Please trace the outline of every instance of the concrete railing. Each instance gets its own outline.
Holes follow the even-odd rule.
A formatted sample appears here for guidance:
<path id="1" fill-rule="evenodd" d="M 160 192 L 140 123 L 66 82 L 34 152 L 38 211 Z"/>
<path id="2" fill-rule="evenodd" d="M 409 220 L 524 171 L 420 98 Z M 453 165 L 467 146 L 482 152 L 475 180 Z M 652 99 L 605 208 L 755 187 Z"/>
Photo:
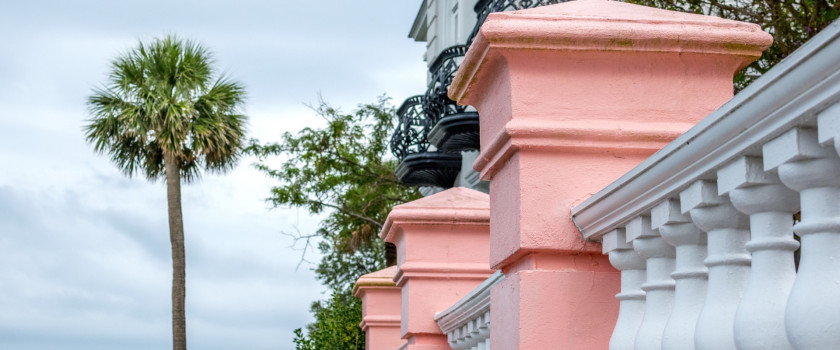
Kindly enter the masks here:
<path id="1" fill-rule="evenodd" d="M 437 314 L 435 319 L 440 328 L 446 335 L 451 348 L 457 350 L 490 350 L 490 292 L 491 288 L 504 279 L 504 275 L 497 271 L 475 289 L 449 308 Z"/>
<path id="2" fill-rule="evenodd" d="M 834 349 L 840 342 L 840 126 L 840 24 L 834 23 L 765 75 L 677 139 L 608 186 L 571 210 L 574 222 L 587 240 L 600 241 L 613 266 L 621 271 L 620 310 L 609 349 Z M 797 268 L 795 255 L 800 246 L 797 235 L 802 243 Z"/>

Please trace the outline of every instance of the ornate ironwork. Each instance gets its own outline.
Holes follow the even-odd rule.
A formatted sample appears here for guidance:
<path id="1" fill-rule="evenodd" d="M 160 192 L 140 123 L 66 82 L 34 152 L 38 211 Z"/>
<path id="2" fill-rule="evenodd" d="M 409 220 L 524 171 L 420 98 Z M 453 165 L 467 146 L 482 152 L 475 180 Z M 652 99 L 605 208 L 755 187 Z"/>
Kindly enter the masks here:
<path id="1" fill-rule="evenodd" d="M 458 106 L 456 102 L 449 99 L 447 91 L 459 67 L 461 60 L 465 54 L 468 47 L 461 45 L 448 48 L 441 52 L 432 64 L 429 69 L 432 78 L 427 89 L 423 106 L 429 120 L 431 126 L 434 126 L 439 120 L 447 115 L 464 112 L 467 106 Z"/>
<path id="2" fill-rule="evenodd" d="M 466 45 L 469 46 L 472 42 L 477 34 L 482 24 L 490 13 L 525 9 L 565 2 L 571 0 L 479 0 L 473 8 L 477 15 L 477 22 L 472 32 L 468 38 Z"/>
<path id="3" fill-rule="evenodd" d="M 391 152 L 398 160 L 402 161 L 408 155 L 412 153 L 422 153 L 427 151 L 429 144 L 427 137 L 430 128 L 425 116 L 423 105 L 424 96 L 419 95 L 407 98 L 397 110 L 398 124 L 391 139 Z"/>
<path id="4" fill-rule="evenodd" d="M 467 48 L 466 46 L 461 45 L 448 48 L 441 52 L 430 67 L 431 80 L 424 98 L 424 108 L 429 125 L 430 133 L 426 138 L 442 152 L 458 152 L 466 150 L 475 150 L 479 148 L 478 136 L 479 132 L 478 113 L 474 111 L 467 111 L 468 106 L 460 106 L 448 97 L 447 91 L 452 82 Z"/>
<path id="5" fill-rule="evenodd" d="M 395 172 L 398 179 L 403 183 L 410 186 L 435 186 L 445 188 L 451 188 L 453 185 L 462 166 L 462 158 L 461 153 L 424 152 L 410 154 L 400 162 Z"/>
<path id="6" fill-rule="evenodd" d="M 402 183 L 412 186 L 435 186 L 447 188 L 452 187 L 461 167 L 461 155 L 457 153 L 443 153 L 435 151 L 429 151 L 429 142 L 427 138 L 431 124 L 424 110 L 424 96 L 418 95 L 409 98 L 397 109 L 398 125 L 391 139 L 391 152 L 401 162 L 396 170 L 396 176 Z"/>

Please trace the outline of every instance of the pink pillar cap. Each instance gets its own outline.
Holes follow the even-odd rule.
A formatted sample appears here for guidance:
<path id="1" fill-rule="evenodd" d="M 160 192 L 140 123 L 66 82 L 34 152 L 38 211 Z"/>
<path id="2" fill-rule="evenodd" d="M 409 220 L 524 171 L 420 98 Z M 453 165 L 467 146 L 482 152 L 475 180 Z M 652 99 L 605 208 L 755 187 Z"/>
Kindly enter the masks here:
<path id="1" fill-rule="evenodd" d="M 619 153 L 652 153 L 686 130 L 731 97 L 731 75 L 756 59 L 772 42 L 772 37 L 755 24 L 727 20 L 714 17 L 669 11 L 615 1 L 581 0 L 524 10 L 490 14 L 469 49 L 449 89 L 449 96 L 460 104 L 475 106 L 482 115 L 481 154 L 473 165 L 484 180 L 491 180 L 498 169 L 517 150 L 523 148 L 560 150 L 573 148 L 583 152 L 614 150 Z M 705 81 L 694 86 L 669 86 L 651 81 L 648 86 L 637 86 L 644 73 L 652 67 L 662 67 L 660 79 L 671 74 L 670 84 L 703 75 Z M 588 85 L 575 92 L 572 84 L 586 84 L 576 73 L 589 70 L 612 73 L 618 81 L 611 85 L 607 75 L 596 78 Z M 681 105 L 677 102 L 698 95 L 699 100 Z M 556 83 L 547 82 L 545 76 L 556 77 Z M 533 74 L 537 70 L 543 71 L 543 77 Z M 562 85 L 569 76 L 568 86 Z"/>
<path id="2" fill-rule="evenodd" d="M 395 265 L 359 277 L 354 285 L 352 292 L 355 297 L 360 298 L 363 289 L 373 287 L 395 287 L 396 285 L 393 279 L 397 272 L 397 266 Z"/>
<path id="3" fill-rule="evenodd" d="M 395 236 L 401 226 L 409 224 L 488 224 L 490 219 L 489 206 L 489 195 L 478 191 L 461 187 L 455 187 L 430 196 L 396 206 L 391 211 L 379 236 L 387 242 L 394 243 Z"/>
<path id="4" fill-rule="evenodd" d="M 465 57 L 449 89 L 449 96 L 462 104 L 472 104 L 470 90 L 481 68 L 495 59 L 499 59 L 497 50 L 524 48 L 530 50 L 537 48 L 549 50 L 576 51 L 638 51 L 697 53 L 743 56 L 742 68 L 760 56 L 764 50 L 772 44 L 772 36 L 762 31 L 759 25 L 707 16 L 664 10 L 616 1 L 600 0 L 580 0 L 519 11 L 490 13 Z"/>

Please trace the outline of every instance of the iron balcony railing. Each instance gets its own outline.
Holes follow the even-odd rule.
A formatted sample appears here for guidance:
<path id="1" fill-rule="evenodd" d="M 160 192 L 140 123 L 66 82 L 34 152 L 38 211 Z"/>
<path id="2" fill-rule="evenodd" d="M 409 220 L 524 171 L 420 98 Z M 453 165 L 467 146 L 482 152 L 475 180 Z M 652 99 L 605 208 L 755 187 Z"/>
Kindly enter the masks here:
<path id="1" fill-rule="evenodd" d="M 442 153 L 435 150 L 430 150 L 430 145 L 427 139 L 429 132 L 430 124 L 423 107 L 424 96 L 418 95 L 409 98 L 397 109 L 398 125 L 391 139 L 391 152 L 400 162 L 396 170 L 396 176 L 402 183 L 412 186 L 433 186 L 447 188 L 452 187 L 461 167 L 461 153 Z"/>
<path id="2" fill-rule="evenodd" d="M 467 51 L 467 46 L 461 45 L 446 48 L 441 52 L 429 68 L 429 71 L 432 77 L 426 92 L 423 106 L 429 120 L 432 125 L 436 124 L 439 120 L 447 115 L 464 112 L 467 106 L 458 106 L 456 102 L 448 98 L 447 91 L 459 67 L 461 60 Z"/>
<path id="3" fill-rule="evenodd" d="M 459 105 L 448 97 L 447 91 L 467 50 L 467 46 L 459 45 L 445 49 L 430 66 L 431 80 L 424 98 L 424 104 L 427 120 L 430 124 L 428 139 L 439 151 L 449 153 L 454 152 L 479 150 L 479 126 L 478 113 L 470 107 Z"/>
<path id="4" fill-rule="evenodd" d="M 423 102 L 424 97 L 421 94 L 407 98 L 397 110 L 398 124 L 391 138 L 391 152 L 398 160 L 402 161 L 408 154 L 415 153 L 422 153 L 427 151 L 429 144 L 427 139 L 429 123 L 425 121 L 427 118 L 424 111 Z"/>

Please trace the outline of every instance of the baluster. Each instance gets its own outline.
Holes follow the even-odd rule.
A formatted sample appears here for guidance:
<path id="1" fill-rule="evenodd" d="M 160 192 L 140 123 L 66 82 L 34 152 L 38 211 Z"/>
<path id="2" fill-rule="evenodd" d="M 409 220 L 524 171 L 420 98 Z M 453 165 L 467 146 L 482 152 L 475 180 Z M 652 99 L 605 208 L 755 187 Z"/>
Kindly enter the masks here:
<path id="1" fill-rule="evenodd" d="M 785 322 L 788 339 L 796 349 L 836 349 L 840 343 L 840 262 L 837 255 L 840 250 L 840 159 L 834 149 L 820 146 L 815 130 L 795 128 L 764 145 L 765 169 L 776 169 L 782 182 L 788 187 L 799 192 L 801 203 L 801 221 L 793 227 L 801 239 L 801 256 L 798 272 L 785 310 Z M 836 107 L 823 112 L 819 119 L 836 118 Z"/>
<path id="2" fill-rule="evenodd" d="M 458 349 L 466 350 L 471 348 L 470 342 L 471 338 L 471 330 L 474 320 L 468 322 L 460 327 L 460 336 L 458 344 Z"/>
<path id="3" fill-rule="evenodd" d="M 739 350 L 792 349 L 785 333 L 784 315 L 788 297 L 796 275 L 793 254 L 800 244 L 793 239 L 793 214 L 799 210 L 799 201 L 798 194 L 783 185 L 776 174 L 765 172 L 761 157 L 741 157 L 721 168 L 718 172 L 718 191 L 722 194 L 728 194 L 734 207 L 743 213 L 749 215 L 751 238 L 745 247 L 752 255 L 751 269 L 746 289 L 737 310 L 735 320 L 735 340 Z"/>
<path id="4" fill-rule="evenodd" d="M 708 270 L 704 265 L 704 260 L 707 255 L 706 234 L 693 224 L 688 216 L 681 212 L 680 201 L 676 199 L 669 199 L 654 207 L 651 213 L 652 228 L 657 228 L 663 240 L 676 247 L 676 269 L 671 275 L 676 283 L 673 309 L 663 335 L 663 349 L 687 350 L 694 349 L 694 335 L 699 315 L 704 305 L 707 284 Z"/>
<path id="5" fill-rule="evenodd" d="M 489 350 L 490 346 L 489 347 L 490 331 L 490 311 L 488 310 L 481 316 L 480 321 L 480 325 L 478 328 L 478 332 L 480 336 L 483 340 L 477 344 L 476 350 Z"/>
<path id="6" fill-rule="evenodd" d="M 750 256 L 744 245 L 749 239 L 749 219 L 735 209 L 726 197 L 718 195 L 717 187 L 715 181 L 699 180 L 680 193 L 681 206 L 683 213 L 689 212 L 693 221 L 699 228 L 707 233 L 708 247 L 708 255 L 704 263 L 709 269 L 706 301 L 700 314 L 695 334 L 695 349 L 723 350 L 736 349 L 734 334 L 734 318 L 750 271 Z"/>
<path id="7" fill-rule="evenodd" d="M 646 259 L 646 281 L 642 286 L 642 290 L 646 291 L 645 310 L 644 316 L 635 340 L 635 350 L 641 350 L 662 349 L 662 336 L 672 308 L 673 302 L 675 282 L 670 276 L 675 266 L 675 249 L 661 238 L 658 232 L 652 230 L 649 216 L 639 216 L 626 225 L 626 233 L 635 250 L 642 258 Z"/>
<path id="8" fill-rule="evenodd" d="M 625 229 L 617 229 L 606 234 L 602 240 L 603 253 L 608 253 L 611 264 L 621 272 L 621 292 L 615 296 L 620 302 L 619 313 L 615 327 L 610 340 L 609 350 L 634 350 L 635 339 L 645 313 L 645 293 L 641 288 L 645 280 L 645 261 L 633 250 L 633 246 L 627 242 Z"/>

